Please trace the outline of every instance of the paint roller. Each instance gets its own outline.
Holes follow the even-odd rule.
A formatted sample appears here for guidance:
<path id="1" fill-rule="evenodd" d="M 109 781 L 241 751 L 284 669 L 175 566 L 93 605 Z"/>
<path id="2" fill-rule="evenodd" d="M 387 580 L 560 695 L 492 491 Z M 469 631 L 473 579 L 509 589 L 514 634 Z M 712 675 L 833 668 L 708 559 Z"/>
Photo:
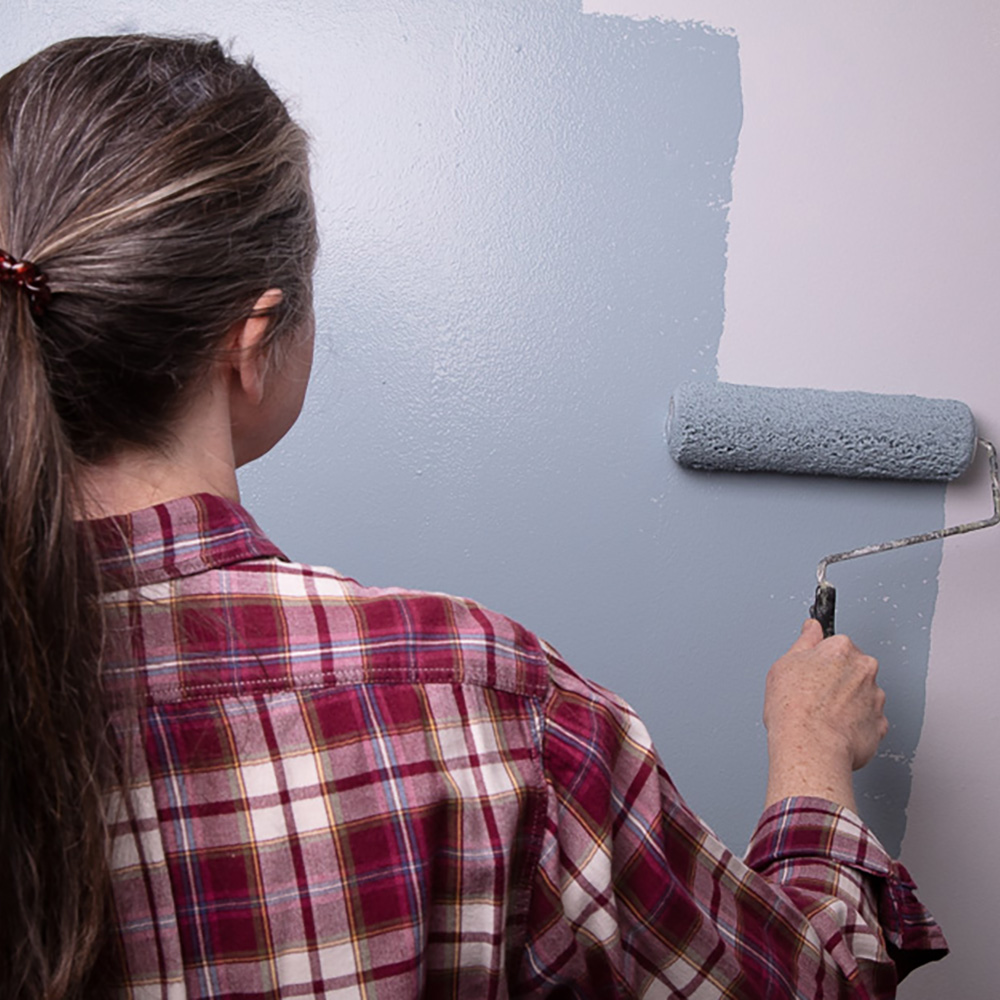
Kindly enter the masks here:
<path id="1" fill-rule="evenodd" d="M 834 633 L 836 590 L 826 579 L 827 566 L 836 562 L 965 533 L 1000 523 L 1000 487 L 996 450 L 990 442 L 978 437 L 970 408 L 958 400 L 846 391 L 749 386 L 718 382 L 687 382 L 677 387 L 671 399 L 667 428 L 667 444 L 672 457 L 684 467 L 701 470 L 776 472 L 859 478 L 939 481 L 954 480 L 970 467 L 978 446 L 988 453 L 994 514 L 986 519 L 832 554 L 818 563 L 816 597 L 809 613 L 822 624 L 825 637 Z"/>

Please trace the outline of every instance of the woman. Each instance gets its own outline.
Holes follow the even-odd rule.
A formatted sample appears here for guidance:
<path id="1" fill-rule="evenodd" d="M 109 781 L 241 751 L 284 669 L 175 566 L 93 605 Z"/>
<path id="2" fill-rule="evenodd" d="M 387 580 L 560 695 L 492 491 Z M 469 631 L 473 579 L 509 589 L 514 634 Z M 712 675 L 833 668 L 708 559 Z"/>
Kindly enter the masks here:
<path id="1" fill-rule="evenodd" d="M 5 920 L 0 927 L 0 996 L 60 998 L 87 995 L 412 997 L 417 996 L 892 996 L 898 976 L 944 951 L 943 938 L 904 874 L 852 812 L 851 771 L 869 760 L 886 728 L 874 664 L 842 637 L 822 641 L 813 622 L 771 670 L 765 711 L 771 760 L 767 804 L 745 864 L 733 857 L 683 804 L 629 706 L 575 675 L 551 649 L 505 617 L 448 596 L 366 588 L 326 570 L 289 563 L 240 506 L 235 468 L 267 451 L 292 424 L 302 403 L 312 352 L 311 274 L 316 246 L 305 137 L 255 70 L 229 59 L 214 42 L 124 36 L 70 40 L 46 50 L 0 79 L 0 499 L 2 654 L 0 832 Z"/>

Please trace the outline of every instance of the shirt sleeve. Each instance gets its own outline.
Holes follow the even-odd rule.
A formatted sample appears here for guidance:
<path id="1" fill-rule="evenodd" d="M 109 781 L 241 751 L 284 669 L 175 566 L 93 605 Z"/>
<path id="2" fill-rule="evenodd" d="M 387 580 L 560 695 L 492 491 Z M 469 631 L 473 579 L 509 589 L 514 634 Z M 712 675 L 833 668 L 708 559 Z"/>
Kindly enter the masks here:
<path id="1" fill-rule="evenodd" d="M 773 805 L 762 816 L 744 860 L 732 854 L 685 804 L 658 759 L 646 728 L 627 704 L 553 659 L 551 689 L 538 719 L 548 806 L 538 846 L 517 995 L 543 995 L 562 986 L 569 996 L 730 998 L 737 1000 L 894 997 L 898 980 L 913 968 L 947 953 L 940 927 L 917 899 L 907 871 L 890 857 L 857 816 L 823 799 L 793 798 Z"/>

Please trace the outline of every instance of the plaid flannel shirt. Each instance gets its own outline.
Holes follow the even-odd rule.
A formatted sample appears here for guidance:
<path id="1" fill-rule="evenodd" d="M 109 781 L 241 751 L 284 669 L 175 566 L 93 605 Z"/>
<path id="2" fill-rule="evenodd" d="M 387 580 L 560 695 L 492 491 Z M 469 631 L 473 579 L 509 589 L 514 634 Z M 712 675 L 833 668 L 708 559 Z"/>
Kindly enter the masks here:
<path id="1" fill-rule="evenodd" d="M 102 553 L 110 633 L 106 665 L 109 691 L 125 693 L 115 720 L 131 761 L 131 806 L 115 811 L 112 867 L 124 984 L 119 995 L 133 997 L 499 998 L 512 996 L 746 998 L 889 997 L 902 971 L 945 952 L 941 931 L 913 894 L 913 884 L 856 816 L 821 799 L 788 799 L 764 812 L 744 861 L 732 855 L 685 805 L 659 762 L 645 728 L 626 703 L 573 673 L 551 649 L 514 622 L 465 600 L 438 594 L 366 588 L 332 571 L 289 562 L 237 504 L 203 494 L 94 524 Z"/>

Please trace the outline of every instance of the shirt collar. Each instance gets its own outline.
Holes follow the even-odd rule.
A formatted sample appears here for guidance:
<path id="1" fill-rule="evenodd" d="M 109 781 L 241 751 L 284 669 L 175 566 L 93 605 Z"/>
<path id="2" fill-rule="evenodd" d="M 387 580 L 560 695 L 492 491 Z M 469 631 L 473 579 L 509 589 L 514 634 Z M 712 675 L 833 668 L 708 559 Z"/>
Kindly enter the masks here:
<path id="1" fill-rule="evenodd" d="M 210 494 L 199 494 L 171 500 L 142 510 L 89 522 L 93 532 L 105 589 L 117 589 L 165 581 L 252 559 L 274 557 L 288 562 L 287 557 L 267 538 L 247 511 L 236 502 Z"/>

